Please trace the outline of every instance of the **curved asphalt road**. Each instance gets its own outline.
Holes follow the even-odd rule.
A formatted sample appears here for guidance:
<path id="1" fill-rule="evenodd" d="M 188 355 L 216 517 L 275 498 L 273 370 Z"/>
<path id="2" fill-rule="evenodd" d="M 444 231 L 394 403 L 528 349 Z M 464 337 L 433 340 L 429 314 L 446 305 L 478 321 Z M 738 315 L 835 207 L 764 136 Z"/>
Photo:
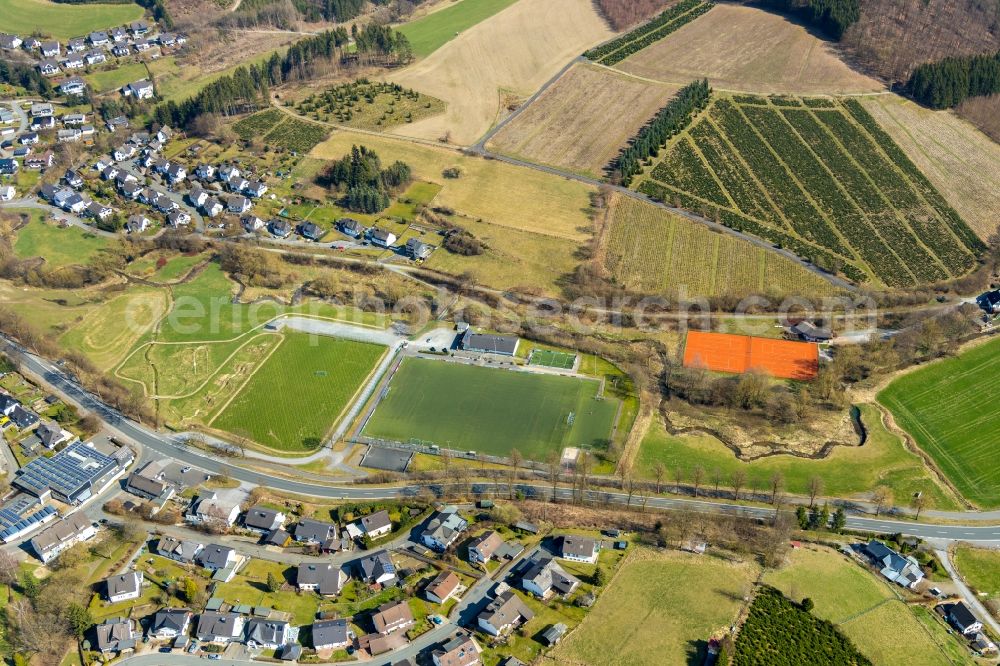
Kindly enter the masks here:
<path id="1" fill-rule="evenodd" d="M 18 358 L 27 369 L 40 377 L 55 389 L 95 414 L 126 438 L 133 440 L 153 453 L 216 473 L 224 472 L 234 479 L 299 495 L 331 499 L 374 500 L 413 496 L 426 487 L 437 493 L 445 493 L 453 484 L 436 484 L 396 486 L 331 485 L 276 477 L 239 467 L 198 449 L 188 448 L 180 441 L 133 422 L 83 389 L 53 364 L 8 341 L 7 351 Z M 849 516 L 847 522 L 848 528 L 879 533 L 900 533 L 926 539 L 1000 542 L 1000 525 L 938 525 L 889 519 Z M 682 498 L 650 497 L 645 504 L 649 507 L 659 509 L 679 509 L 710 513 L 720 513 L 766 519 L 774 515 L 773 509 Z M 602 490 L 588 490 L 587 499 L 602 503 L 625 505 L 629 500 L 627 494 Z M 527 495 L 542 498 L 550 497 L 551 485 L 526 481 L 515 486 Z M 479 483 L 472 486 L 486 495 L 495 489 L 501 495 L 507 494 L 507 484 Z M 561 499 L 572 499 L 573 489 L 557 488 L 556 496 Z M 633 495 L 632 503 L 639 504 L 642 500 Z M 968 519 L 975 520 L 975 514 L 969 514 Z"/>

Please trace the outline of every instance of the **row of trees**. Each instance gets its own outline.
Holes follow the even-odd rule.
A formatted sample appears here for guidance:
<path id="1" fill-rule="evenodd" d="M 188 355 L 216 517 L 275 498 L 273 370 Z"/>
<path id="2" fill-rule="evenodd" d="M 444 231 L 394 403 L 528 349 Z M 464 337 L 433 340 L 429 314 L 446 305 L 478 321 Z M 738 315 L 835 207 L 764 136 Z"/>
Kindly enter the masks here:
<path id="1" fill-rule="evenodd" d="M 391 200 L 391 195 L 407 186 L 413 180 L 410 166 L 398 160 L 383 170 L 379 156 L 372 150 L 364 146 L 355 145 L 349 154 L 340 159 L 331 163 L 317 178 L 319 184 L 335 189 L 343 194 L 343 202 L 349 210 L 366 213 L 376 213 L 388 207 Z"/>
<path id="2" fill-rule="evenodd" d="M 938 109 L 956 106 L 968 98 L 991 95 L 1000 92 L 1000 51 L 993 54 L 959 57 L 951 57 L 935 62 L 921 64 L 913 72 L 908 83 L 909 91 L 917 101 L 927 106 Z"/>
<path id="3" fill-rule="evenodd" d="M 681 89 L 673 99 L 646 125 L 641 129 L 629 146 L 624 149 L 615 162 L 614 169 L 620 176 L 622 184 L 627 186 L 635 175 L 641 172 L 644 161 L 656 156 L 667 140 L 688 125 L 694 113 L 703 108 L 707 103 L 711 90 L 706 78 L 692 83 Z"/>
<path id="4" fill-rule="evenodd" d="M 218 114 L 227 116 L 253 111 L 266 104 L 270 88 L 289 82 L 308 79 L 323 72 L 332 62 L 361 57 L 387 66 L 408 62 L 413 56 L 407 37 L 386 26 L 369 25 L 362 29 L 353 28 L 356 53 L 348 54 L 346 48 L 351 39 L 344 27 L 330 30 L 294 43 L 282 57 L 275 53 L 263 64 L 237 68 L 232 75 L 224 76 L 202 88 L 196 95 L 179 103 L 172 101 L 158 105 L 153 113 L 153 121 L 163 125 L 188 127 L 196 117 L 206 114 Z"/>
<path id="5" fill-rule="evenodd" d="M 835 39 L 840 40 L 848 28 L 861 18 L 860 0 L 763 0 L 764 5 L 778 10 L 795 14 L 801 17 L 811 25 L 815 26 Z"/>

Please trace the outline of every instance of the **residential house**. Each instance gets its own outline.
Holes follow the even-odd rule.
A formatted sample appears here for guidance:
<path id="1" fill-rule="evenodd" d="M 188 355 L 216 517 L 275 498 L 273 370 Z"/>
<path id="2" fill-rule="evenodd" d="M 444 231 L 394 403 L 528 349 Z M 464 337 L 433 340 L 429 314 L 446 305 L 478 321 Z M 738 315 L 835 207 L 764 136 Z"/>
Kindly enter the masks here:
<path id="1" fill-rule="evenodd" d="M 20 405 L 19 401 L 11 396 L 4 393 L 0 393 L 0 416 L 8 416 L 13 412 L 16 407 Z"/>
<path id="2" fill-rule="evenodd" d="M 311 241 L 319 241 L 325 233 L 323 229 L 317 225 L 311 222 L 304 222 L 298 226 L 298 233 L 304 238 Z"/>
<path id="3" fill-rule="evenodd" d="M 10 185 L 2 185 L 0 188 L 0 201 L 8 201 L 13 200 L 16 196 L 16 191 L 14 187 Z"/>
<path id="4" fill-rule="evenodd" d="M 129 127 L 129 122 L 127 117 L 121 115 L 112 118 L 106 122 L 107 129 L 112 132 L 116 132 L 120 129 L 125 129 Z"/>
<path id="5" fill-rule="evenodd" d="M 122 87 L 121 91 L 124 97 L 133 97 L 140 100 L 153 98 L 155 94 L 154 86 L 152 82 L 146 79 L 141 80 L 129 83 Z"/>
<path id="6" fill-rule="evenodd" d="M 370 232 L 369 237 L 373 245 L 385 248 L 390 247 L 398 238 L 391 232 L 378 228 L 373 228 Z"/>
<path id="7" fill-rule="evenodd" d="M 56 74 L 60 71 L 58 63 L 50 59 L 49 59 L 39 61 L 36 65 L 42 75 L 47 76 L 51 76 Z"/>
<path id="8" fill-rule="evenodd" d="M 293 534 L 295 541 L 302 543 L 320 545 L 324 544 L 331 539 L 337 538 L 337 526 L 331 523 L 323 522 L 306 518 L 300 520 L 294 529 Z"/>
<path id="9" fill-rule="evenodd" d="M 67 56 L 61 63 L 61 67 L 66 70 L 82 69 L 86 66 L 85 57 L 83 53 L 74 53 Z"/>
<path id="10" fill-rule="evenodd" d="M 239 561 L 239 556 L 233 548 L 226 546 L 215 544 L 211 544 L 201 549 L 195 559 L 198 564 L 204 568 L 214 571 L 221 570 L 236 566 Z"/>
<path id="11" fill-rule="evenodd" d="M 911 556 L 904 557 L 877 540 L 872 540 L 861 549 L 870 559 L 884 577 L 908 589 L 915 589 L 923 579 L 924 575 L 917 560 Z"/>
<path id="12" fill-rule="evenodd" d="M 187 198 L 190 204 L 197 207 L 201 206 L 209 199 L 209 193 L 199 186 L 194 186 L 187 194 Z"/>
<path id="13" fill-rule="evenodd" d="M 21 405 L 17 405 L 9 415 L 11 421 L 20 432 L 25 432 L 36 426 L 40 421 L 39 416 Z"/>
<path id="14" fill-rule="evenodd" d="M 107 57 L 103 52 L 94 50 L 87 53 L 85 57 L 87 65 L 92 65 L 99 64 L 103 63 L 107 61 Z"/>
<path id="15" fill-rule="evenodd" d="M 17 35 L 13 35 L 2 33 L 0 33 L 0 48 L 7 50 L 11 50 L 19 48 L 24 43 Z"/>
<path id="16" fill-rule="evenodd" d="M 1000 290 L 992 290 L 979 295 L 976 299 L 977 305 L 988 314 L 995 314 L 1000 313 Z"/>
<path id="17" fill-rule="evenodd" d="M 317 651 L 326 650 L 337 650 L 346 648 L 353 643 L 354 635 L 346 618 L 314 622 L 312 626 L 312 636 L 313 646 Z"/>
<path id="18" fill-rule="evenodd" d="M 42 131 L 54 129 L 55 125 L 55 118 L 51 116 L 45 116 L 41 117 L 35 117 L 31 119 L 30 128 L 33 131 Z"/>
<path id="19" fill-rule="evenodd" d="M 127 180 L 119 183 L 119 190 L 122 195 L 123 196 L 131 200 L 136 200 L 141 193 L 142 189 L 138 182 Z"/>
<path id="20" fill-rule="evenodd" d="M 227 164 L 217 169 L 216 177 L 219 181 L 228 182 L 235 178 L 239 177 L 242 174 L 239 168 L 231 164 Z"/>
<path id="21" fill-rule="evenodd" d="M 146 22 L 141 20 L 137 20 L 129 24 L 129 29 L 133 36 L 138 37 L 142 36 L 148 33 L 150 28 Z"/>
<path id="22" fill-rule="evenodd" d="M 179 208 L 179 205 L 173 200 L 165 194 L 160 194 L 154 199 L 153 204 L 157 211 L 166 214 Z"/>
<path id="23" fill-rule="evenodd" d="M 244 521 L 244 526 L 249 530 L 262 534 L 282 527 L 286 520 L 285 513 L 261 506 L 255 506 L 248 509 Z"/>
<path id="24" fill-rule="evenodd" d="M 946 620 L 961 633 L 966 636 L 972 636 L 982 631 L 983 627 L 982 623 L 963 602 L 959 602 L 950 605 L 946 610 Z"/>
<path id="25" fill-rule="evenodd" d="M 278 528 L 267 532 L 261 541 L 261 544 L 267 546 L 275 546 L 281 548 L 289 546 L 292 540 L 291 536 L 286 530 Z"/>
<path id="26" fill-rule="evenodd" d="M 360 521 L 363 533 L 371 539 L 375 539 L 388 534 L 392 531 L 392 524 L 387 510 L 383 510 L 372 514 L 362 517 Z"/>
<path id="27" fill-rule="evenodd" d="M 18 140 L 21 145 L 35 145 L 39 143 L 40 139 L 39 135 L 35 132 L 26 132 L 19 136 Z"/>
<path id="28" fill-rule="evenodd" d="M 533 612 L 517 594 L 514 590 L 509 589 L 492 600 L 477 616 L 477 625 L 484 631 L 493 636 L 499 636 L 510 632 L 518 626 L 531 620 L 534 616 Z"/>
<path id="29" fill-rule="evenodd" d="M 356 238 L 362 237 L 366 229 L 359 221 L 351 218 L 342 218 L 337 221 L 337 229 L 342 233 L 351 237 Z"/>
<path id="30" fill-rule="evenodd" d="M 289 632 L 290 627 L 288 622 L 266 619 L 255 618 L 246 623 L 246 644 L 252 648 L 276 649 L 288 642 Z"/>
<path id="31" fill-rule="evenodd" d="M 114 211 L 110 206 L 107 206 L 94 201 L 91 201 L 87 206 L 87 214 L 98 220 L 106 220 L 111 217 Z"/>
<path id="32" fill-rule="evenodd" d="M 67 53 L 78 53 L 86 50 L 87 46 L 87 42 L 82 38 L 76 38 L 68 40 L 66 48 Z"/>
<path id="33" fill-rule="evenodd" d="M 265 225 L 264 221 L 258 216 L 252 214 L 248 214 L 241 217 L 241 225 L 247 233 L 253 233 L 262 229 Z"/>
<path id="34" fill-rule="evenodd" d="M 207 180 L 213 178 L 216 171 L 215 167 L 210 164 L 202 163 L 198 165 L 195 171 L 195 176 L 202 180 Z"/>
<path id="35" fill-rule="evenodd" d="M 176 44 L 176 36 L 172 33 L 163 33 L 158 36 L 157 40 L 161 45 L 166 46 L 172 46 Z"/>
<path id="36" fill-rule="evenodd" d="M 76 435 L 62 428 L 57 423 L 43 423 L 35 429 L 35 434 L 46 448 L 52 450 L 61 445 L 71 443 L 77 439 Z"/>
<path id="37" fill-rule="evenodd" d="M 90 42 L 93 46 L 105 46 L 110 43 L 110 39 L 107 33 L 103 31 L 94 31 L 96 32 L 91 32 L 88 38 Z"/>
<path id="38" fill-rule="evenodd" d="M 105 180 L 111 180 L 115 178 L 121 171 L 117 167 L 113 165 L 109 165 L 104 168 L 101 172 L 101 177 Z"/>
<path id="39" fill-rule="evenodd" d="M 187 635 L 192 617 L 192 613 L 188 609 L 172 608 L 165 608 L 156 612 L 149 628 L 149 635 L 161 639 L 170 639 Z"/>
<path id="40" fill-rule="evenodd" d="M 286 238 L 291 234 L 292 228 L 291 224 L 287 220 L 273 219 L 268 224 L 268 231 L 274 236 L 278 238 Z"/>
<path id="41" fill-rule="evenodd" d="M 298 565 L 296 579 L 296 585 L 300 591 L 315 591 L 324 596 L 334 596 L 340 594 L 348 579 L 347 575 L 341 568 L 331 564 L 306 562 Z"/>
<path id="42" fill-rule="evenodd" d="M 208 523 L 217 522 L 227 527 L 231 527 L 235 524 L 240 512 L 239 504 L 218 499 L 214 493 L 210 493 L 199 499 L 187 516 L 187 521 L 195 523 Z"/>
<path id="43" fill-rule="evenodd" d="M 213 218 L 221 214 L 225 207 L 223 205 L 217 198 L 209 197 L 202 206 L 202 211 L 204 215 L 210 218 Z"/>
<path id="44" fill-rule="evenodd" d="M 82 113 L 74 113 L 70 114 L 67 114 L 61 117 L 61 121 L 64 126 L 78 126 L 83 125 L 86 121 L 86 114 Z"/>
<path id="45" fill-rule="evenodd" d="M 59 41 L 42 41 L 39 47 L 43 58 L 54 58 L 60 55 L 61 51 L 61 47 Z"/>
<path id="46" fill-rule="evenodd" d="M 399 630 L 407 629 L 415 624 L 415 620 L 407 600 L 398 600 L 379 606 L 377 612 L 372 615 L 372 620 L 375 630 L 383 636 Z"/>
<path id="47" fill-rule="evenodd" d="M 127 143 L 113 149 L 113 158 L 118 162 L 124 161 L 134 156 L 136 152 L 136 149 L 134 145 Z"/>
<path id="48" fill-rule="evenodd" d="M 46 169 L 52 166 L 54 159 L 52 151 L 47 151 L 39 155 L 34 155 L 26 158 L 24 161 L 25 168 L 33 170 L 39 170 Z"/>
<path id="49" fill-rule="evenodd" d="M 158 555 L 184 563 L 193 563 L 196 559 L 198 554 L 203 548 L 203 544 L 189 540 L 180 540 L 171 536 L 164 536 L 159 539 L 157 544 L 156 551 Z"/>
<path id="50" fill-rule="evenodd" d="M 252 208 L 252 203 L 246 197 L 239 195 L 233 195 L 228 197 L 226 206 L 227 210 L 231 213 L 240 215 L 246 212 Z"/>
<path id="51" fill-rule="evenodd" d="M 150 226 L 151 222 L 144 214 L 136 214 L 129 217 L 128 221 L 126 222 L 125 229 L 127 233 L 132 234 L 145 232 Z"/>
<path id="52" fill-rule="evenodd" d="M 128 33 L 123 27 L 117 27 L 111 30 L 110 36 L 112 40 L 116 43 L 127 41 L 128 37 Z"/>
<path id="53" fill-rule="evenodd" d="M 143 572 L 132 571 L 113 576 L 104 581 L 106 598 L 109 602 L 114 603 L 139 598 L 141 595 L 144 576 Z"/>
<path id="54" fill-rule="evenodd" d="M 123 44 L 116 44 L 111 50 L 112 55 L 118 58 L 126 57 L 130 54 L 130 50 L 128 46 Z"/>
<path id="55" fill-rule="evenodd" d="M 67 170 L 63 177 L 64 182 L 69 186 L 75 189 L 80 189 L 83 184 L 83 179 L 75 170 Z"/>
<path id="56" fill-rule="evenodd" d="M 170 183 L 175 184 L 182 182 L 187 177 L 187 173 L 184 166 L 176 162 L 170 162 L 166 170 L 165 174 Z"/>
<path id="57" fill-rule="evenodd" d="M 87 517 L 79 513 L 74 513 L 54 523 L 31 539 L 30 546 L 42 562 L 46 564 L 55 559 L 63 552 L 78 543 L 88 540 L 97 534 L 97 528 Z"/>
<path id="58" fill-rule="evenodd" d="M 237 193 L 242 192 L 249 184 L 248 180 L 240 176 L 233 176 L 226 184 L 229 190 L 229 191 Z"/>
<path id="59" fill-rule="evenodd" d="M 358 561 L 358 578 L 368 584 L 389 585 L 395 583 L 397 579 L 396 569 L 387 551 L 381 550 L 366 556 Z"/>
<path id="60" fill-rule="evenodd" d="M 540 598 L 546 598 L 553 594 L 567 596 L 577 589 L 580 583 L 579 579 L 566 572 L 552 557 L 537 557 L 529 562 L 522 576 L 521 584 L 524 590 Z"/>
<path id="61" fill-rule="evenodd" d="M 598 545 L 596 540 L 590 538 L 577 536 L 561 536 L 556 539 L 555 545 L 560 557 L 564 559 L 581 562 L 594 563 L 597 561 L 598 553 Z"/>
<path id="62" fill-rule="evenodd" d="M 460 586 L 460 579 L 453 571 L 443 571 L 428 584 L 424 591 L 427 599 L 435 603 L 442 604 L 455 595 Z"/>
<path id="63" fill-rule="evenodd" d="M 31 36 L 24 39 L 22 45 L 25 50 L 29 52 L 39 48 L 41 44 L 41 40 L 35 37 Z"/>
<path id="64" fill-rule="evenodd" d="M 482 664 L 479 647 L 471 636 L 464 632 L 457 634 L 451 639 L 432 651 L 432 659 L 434 666 L 477 666 Z"/>
<path id="65" fill-rule="evenodd" d="M 125 491 L 148 500 L 168 499 L 174 495 L 176 491 L 174 485 L 162 479 L 149 478 L 137 472 L 133 472 L 129 476 L 126 483 Z"/>
<path id="66" fill-rule="evenodd" d="M 11 158 L 0 159 L 0 174 L 5 175 L 13 175 L 17 173 L 19 168 L 18 162 Z"/>
<path id="67" fill-rule="evenodd" d="M 192 219 L 189 213 L 176 207 L 175 203 L 175 208 L 168 213 L 167 220 L 169 225 L 175 228 L 189 224 Z"/>
<path id="68" fill-rule="evenodd" d="M 95 626 L 96 638 L 96 648 L 103 654 L 121 653 L 131 651 L 135 648 L 141 632 L 136 631 L 134 621 L 128 618 L 117 617 L 106 619 L 102 624 Z"/>
<path id="69" fill-rule="evenodd" d="M 406 243 L 404 247 L 406 254 L 413 259 L 418 261 L 426 259 L 433 251 L 434 247 L 415 238 L 411 238 Z"/>
<path id="70" fill-rule="evenodd" d="M 457 506 L 449 505 L 442 508 L 431 520 L 421 535 L 422 542 L 428 547 L 440 552 L 444 551 L 454 543 L 467 528 L 468 523 L 458 512 Z"/>
<path id="71" fill-rule="evenodd" d="M 268 186 L 262 181 L 257 181 L 246 184 L 248 185 L 242 189 L 244 193 L 251 197 L 258 198 L 262 197 L 268 190 Z"/>
<path id="72" fill-rule="evenodd" d="M 232 612 L 224 613 L 213 611 L 206 611 L 199 616 L 195 632 L 196 639 L 204 643 L 216 643 L 227 644 L 231 642 L 240 640 L 243 635 L 244 619 L 241 615 Z"/>
<path id="73" fill-rule="evenodd" d="M 472 540 L 468 546 L 468 559 L 471 563 L 478 564 L 484 564 L 492 559 L 497 551 L 504 543 L 503 539 L 498 532 L 491 530 Z"/>
<path id="74" fill-rule="evenodd" d="M 155 136 L 157 141 L 158 141 L 162 144 L 164 144 L 170 140 L 173 136 L 173 130 L 168 126 L 161 126 L 157 131 Z"/>

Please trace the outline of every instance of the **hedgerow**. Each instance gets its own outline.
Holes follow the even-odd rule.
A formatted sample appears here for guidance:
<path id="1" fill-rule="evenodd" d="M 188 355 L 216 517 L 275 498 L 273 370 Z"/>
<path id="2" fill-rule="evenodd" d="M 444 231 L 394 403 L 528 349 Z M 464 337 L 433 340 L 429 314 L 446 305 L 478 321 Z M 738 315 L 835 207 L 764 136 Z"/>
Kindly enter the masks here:
<path id="1" fill-rule="evenodd" d="M 683 0 L 679 3 L 669 8 L 651 20 L 635 29 L 607 43 L 584 52 L 585 57 L 598 62 L 604 57 L 645 36 L 667 25 L 692 9 L 701 4 L 703 0 Z"/>
<path id="2" fill-rule="evenodd" d="M 709 11 L 715 5 L 711 3 L 704 3 L 698 5 L 693 9 L 660 28 L 648 33 L 636 40 L 629 43 L 599 60 L 601 64 L 611 66 L 623 60 L 662 39 Z"/>

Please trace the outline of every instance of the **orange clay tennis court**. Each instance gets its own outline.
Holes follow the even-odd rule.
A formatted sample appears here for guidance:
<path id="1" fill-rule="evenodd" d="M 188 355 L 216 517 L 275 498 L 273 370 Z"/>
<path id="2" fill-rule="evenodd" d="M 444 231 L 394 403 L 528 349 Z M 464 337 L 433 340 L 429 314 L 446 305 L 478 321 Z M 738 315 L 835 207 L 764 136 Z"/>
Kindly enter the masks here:
<path id="1" fill-rule="evenodd" d="M 752 370 L 760 370 L 775 377 L 799 380 L 809 380 L 815 378 L 818 367 L 818 346 L 814 343 L 801 342 L 719 333 L 688 331 L 684 353 L 684 366 L 705 368 L 714 371 L 730 373 L 742 373 Z"/>

